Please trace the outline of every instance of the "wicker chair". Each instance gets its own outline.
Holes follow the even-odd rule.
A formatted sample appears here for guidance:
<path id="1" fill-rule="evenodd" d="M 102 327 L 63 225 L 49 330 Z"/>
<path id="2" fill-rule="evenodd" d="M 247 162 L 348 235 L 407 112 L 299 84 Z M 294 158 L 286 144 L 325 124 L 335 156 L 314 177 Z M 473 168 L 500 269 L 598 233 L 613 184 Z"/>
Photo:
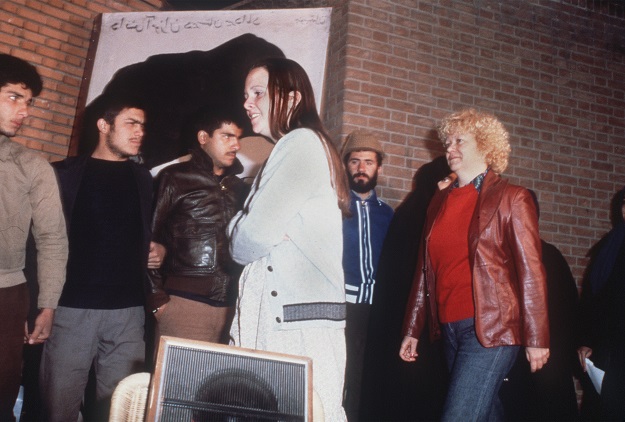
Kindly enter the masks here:
<path id="1" fill-rule="evenodd" d="M 109 422 L 143 422 L 145 419 L 146 409 L 146 405 L 150 380 L 150 373 L 143 372 L 131 375 L 120 381 L 115 390 L 112 397 Z"/>

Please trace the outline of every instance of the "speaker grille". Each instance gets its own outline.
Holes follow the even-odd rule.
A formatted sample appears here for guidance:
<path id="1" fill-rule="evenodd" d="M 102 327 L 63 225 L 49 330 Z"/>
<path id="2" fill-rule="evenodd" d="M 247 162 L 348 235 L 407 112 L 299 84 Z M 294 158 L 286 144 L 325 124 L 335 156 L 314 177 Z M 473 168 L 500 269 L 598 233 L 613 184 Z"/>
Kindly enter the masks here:
<path id="1" fill-rule="evenodd" d="M 307 405 L 309 398 L 309 379 L 310 361 L 304 358 L 300 363 L 289 359 L 285 360 L 267 353 L 236 353 L 241 349 L 199 342 L 189 345 L 168 344 L 166 340 L 161 346 L 157 364 L 162 370 L 158 387 L 158 421 L 171 421 L 192 420 L 196 422 L 216 421 L 304 421 L 307 417 Z"/>

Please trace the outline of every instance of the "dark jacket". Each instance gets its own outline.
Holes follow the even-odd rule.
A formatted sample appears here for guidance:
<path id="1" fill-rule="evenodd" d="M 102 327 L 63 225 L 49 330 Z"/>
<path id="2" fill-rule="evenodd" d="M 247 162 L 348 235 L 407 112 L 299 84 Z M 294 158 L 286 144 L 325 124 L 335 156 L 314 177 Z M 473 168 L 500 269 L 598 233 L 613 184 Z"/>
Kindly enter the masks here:
<path id="1" fill-rule="evenodd" d="M 153 220 L 153 240 L 165 246 L 167 253 L 161 274 L 157 271 L 150 271 L 151 291 L 148 300 L 148 305 L 155 309 L 168 301 L 167 288 L 167 276 L 174 276 L 188 278 L 195 278 L 203 284 L 201 291 L 206 292 L 205 296 L 212 301 L 233 303 L 236 292 L 236 286 L 241 267 L 233 262 L 229 253 L 229 241 L 226 235 L 226 228 L 230 220 L 241 207 L 250 189 L 237 175 L 244 169 L 237 159 L 232 167 L 226 168 L 223 179 L 213 174 L 213 163 L 210 157 L 198 147 L 192 149 L 192 158 L 188 161 L 167 167 L 161 171 L 158 177 L 158 191 Z M 184 286 L 177 285 L 175 290 L 186 290 Z"/>
<path id="2" fill-rule="evenodd" d="M 421 166 L 413 177 L 413 190 L 396 209 L 385 239 L 379 262 L 368 331 L 362 384 L 360 421 L 401 420 L 440 420 L 447 388 L 447 368 L 444 362 L 440 341 L 432 343 L 428 340 L 429 332 L 425 328 L 418 346 L 419 358 L 414 362 L 405 362 L 397 356 L 397 348 L 402 339 L 402 324 L 418 259 L 420 241 L 429 202 L 437 190 L 437 182 L 451 173 L 444 155 Z"/>
<path id="3" fill-rule="evenodd" d="M 545 348 L 549 347 L 549 335 L 546 282 L 546 274 L 542 263 L 537 213 L 531 196 L 526 189 L 510 184 L 490 170 L 485 177 L 469 228 L 469 257 L 473 283 L 473 296 L 475 307 L 475 329 L 478 340 L 485 347 L 509 345 L 520 345 Z M 440 336 L 436 299 L 436 281 L 427 250 L 427 244 L 434 223 L 452 186 L 436 193 L 428 209 L 426 222 L 419 260 L 404 322 L 403 335 L 418 338 L 425 324 L 426 314 L 430 317 L 430 333 L 435 338 Z"/>
<path id="4" fill-rule="evenodd" d="M 58 178 L 66 221 L 68 222 L 67 227 L 69 233 L 72 214 L 82 177 L 89 155 L 82 155 L 80 156 L 70 157 L 64 160 L 51 163 L 55 170 Z M 143 235 L 143 247 L 146 265 L 151 235 L 151 226 L 150 228 L 152 205 L 152 178 L 148 170 L 138 165 L 133 163 L 131 167 L 136 181 L 140 199 Z"/>
<path id="5" fill-rule="evenodd" d="M 63 208 L 67 224 L 68 236 L 70 233 L 72 225 L 73 212 L 85 169 L 90 155 L 82 155 L 80 156 L 70 157 L 64 160 L 52 163 L 58 178 Z M 151 222 L 153 190 L 152 187 L 152 178 L 148 170 L 131 161 L 130 163 L 131 169 L 137 188 L 139 196 L 140 216 L 142 225 L 141 230 L 141 268 L 146 268 L 151 237 Z M 141 281 L 145 285 L 145 279 Z M 65 288 L 69 288 L 67 282 Z"/>
<path id="6" fill-rule="evenodd" d="M 625 231 L 625 222 L 622 217 L 621 208 L 625 200 L 625 187 L 614 196 L 612 204 L 612 217 L 616 226 L 589 251 L 591 260 L 585 273 L 581 294 L 580 319 L 576 325 L 579 337 L 579 346 L 585 346 L 592 349 L 592 354 L 589 359 L 600 369 L 605 371 L 599 397 L 586 374 L 581 379 L 584 392 L 581 410 L 583 418 L 589 420 L 625 420 L 625 305 Z"/>

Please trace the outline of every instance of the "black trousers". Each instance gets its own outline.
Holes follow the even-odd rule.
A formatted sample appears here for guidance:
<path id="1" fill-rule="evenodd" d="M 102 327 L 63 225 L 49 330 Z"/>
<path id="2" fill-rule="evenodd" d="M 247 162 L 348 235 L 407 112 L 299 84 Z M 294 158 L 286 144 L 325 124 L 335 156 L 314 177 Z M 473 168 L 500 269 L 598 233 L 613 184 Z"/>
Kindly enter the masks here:
<path id="1" fill-rule="evenodd" d="M 353 422 L 359 420 L 358 410 L 359 411 L 363 371 L 366 370 L 363 366 L 368 329 L 371 305 L 367 304 L 357 304 L 347 303 L 347 313 L 345 334 L 346 338 L 346 356 L 347 354 L 345 380 L 344 407 L 347 415 L 348 421 Z"/>

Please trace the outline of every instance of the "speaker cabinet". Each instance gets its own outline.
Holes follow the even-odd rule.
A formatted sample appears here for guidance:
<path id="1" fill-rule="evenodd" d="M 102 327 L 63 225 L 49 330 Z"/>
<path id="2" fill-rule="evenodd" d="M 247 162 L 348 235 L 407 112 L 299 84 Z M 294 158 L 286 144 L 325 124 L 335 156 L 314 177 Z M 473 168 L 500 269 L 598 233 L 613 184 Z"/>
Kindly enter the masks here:
<path id="1" fill-rule="evenodd" d="M 155 371 L 151 384 L 147 421 L 192 421 L 196 422 L 215 421 L 312 421 L 312 362 L 310 358 L 254 350 L 164 336 L 160 340 Z"/>

